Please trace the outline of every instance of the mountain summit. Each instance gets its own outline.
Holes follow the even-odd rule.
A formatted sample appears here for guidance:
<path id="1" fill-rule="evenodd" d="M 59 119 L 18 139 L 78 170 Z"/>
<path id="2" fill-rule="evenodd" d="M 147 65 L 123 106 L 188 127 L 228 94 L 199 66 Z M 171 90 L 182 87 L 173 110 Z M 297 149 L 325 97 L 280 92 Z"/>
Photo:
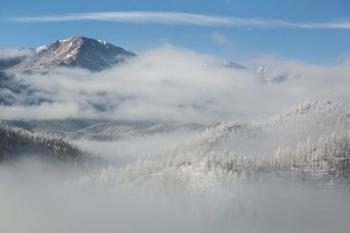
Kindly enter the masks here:
<path id="1" fill-rule="evenodd" d="M 51 67 L 59 66 L 70 67 L 75 67 L 84 68 L 93 71 L 99 71 L 118 63 L 122 62 L 129 57 L 135 56 L 135 54 L 124 49 L 107 42 L 84 37 L 73 37 L 56 41 L 47 45 L 41 46 L 33 50 L 33 54 L 16 65 L 11 67 L 11 69 L 20 69 L 25 71 L 40 70 L 45 70 Z"/>

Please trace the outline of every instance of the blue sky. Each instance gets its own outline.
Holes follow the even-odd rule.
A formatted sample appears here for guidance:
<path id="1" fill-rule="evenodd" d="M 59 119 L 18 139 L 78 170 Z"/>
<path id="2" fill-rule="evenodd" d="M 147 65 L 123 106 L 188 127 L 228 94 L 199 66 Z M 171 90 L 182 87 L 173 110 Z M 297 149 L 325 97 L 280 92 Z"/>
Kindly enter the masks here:
<path id="1" fill-rule="evenodd" d="M 109 0 L 90 1 L 84 0 L 75 1 L 71 0 L 50 1 L 44 0 L 28 1 L 10 0 L 0 0 L 0 25 L 1 35 L 0 48 L 35 47 L 57 39 L 79 35 L 106 40 L 130 50 L 137 52 L 167 43 L 186 48 L 227 58 L 236 61 L 243 61 L 266 55 L 274 55 L 282 57 L 296 59 L 311 63 L 334 63 L 350 58 L 350 1 L 346 0 L 266 0 L 244 1 L 222 0 L 180 0 L 176 1 L 154 0 L 131 0 L 127 1 Z M 127 14 L 123 20 L 112 20 L 90 14 L 105 12 L 115 12 L 120 15 L 124 13 L 142 11 L 143 16 L 136 20 Z M 183 22 L 181 13 L 189 14 L 189 20 Z M 58 16 L 55 20 L 42 19 L 45 16 Z M 72 14 L 79 14 L 74 20 L 66 20 Z M 89 14 L 90 20 L 81 20 L 87 16 L 82 14 Z M 221 22 L 212 24 L 210 20 L 217 20 Z M 259 26 L 261 22 L 269 26 Z M 29 23 L 27 18 L 22 17 L 32 17 Z M 208 19 L 201 19 L 207 16 L 212 18 Z M 177 14 L 169 16 L 169 12 Z M 155 12 L 161 16 L 154 16 Z M 343 23 L 339 29 L 339 22 Z M 245 20 L 242 24 L 240 20 Z"/>

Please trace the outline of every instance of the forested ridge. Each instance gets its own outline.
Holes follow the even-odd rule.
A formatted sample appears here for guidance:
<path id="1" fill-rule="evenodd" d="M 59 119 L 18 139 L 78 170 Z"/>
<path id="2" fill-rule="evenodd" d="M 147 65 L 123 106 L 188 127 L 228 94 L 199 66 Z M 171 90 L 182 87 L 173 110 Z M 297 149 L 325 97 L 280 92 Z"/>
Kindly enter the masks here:
<path id="1" fill-rule="evenodd" d="M 65 161 L 76 161 L 82 159 L 84 153 L 74 146 L 65 140 L 48 135 L 43 135 L 35 134 L 25 130 L 8 126 L 4 123 L 0 123 L 0 160 L 15 159 L 22 156 L 35 155 L 43 156 L 49 158 Z"/>

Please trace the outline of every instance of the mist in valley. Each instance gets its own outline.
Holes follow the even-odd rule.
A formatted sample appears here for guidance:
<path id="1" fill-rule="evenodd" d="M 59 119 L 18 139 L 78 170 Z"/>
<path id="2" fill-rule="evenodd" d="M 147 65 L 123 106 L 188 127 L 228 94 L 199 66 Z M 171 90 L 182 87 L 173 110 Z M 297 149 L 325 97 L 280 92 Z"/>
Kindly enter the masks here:
<path id="1" fill-rule="evenodd" d="M 237 180 L 224 184 L 207 184 L 203 187 L 185 191 L 180 186 L 178 190 L 156 189 L 152 191 L 152 187 L 146 191 L 126 189 L 122 187 L 109 187 L 89 188 L 68 182 L 70 176 L 78 177 L 88 171 L 77 169 L 72 173 L 72 168 L 65 165 L 50 164 L 34 160 L 23 160 L 11 165 L 1 165 L 1 226 L 0 230 L 4 232 L 111 232 L 119 231 L 128 232 L 211 232 L 215 231 L 226 232 L 238 231 L 245 232 L 346 232 L 349 227 L 348 218 L 350 206 L 348 191 L 341 189 L 326 188 L 298 182 L 267 178 L 260 180 Z"/>

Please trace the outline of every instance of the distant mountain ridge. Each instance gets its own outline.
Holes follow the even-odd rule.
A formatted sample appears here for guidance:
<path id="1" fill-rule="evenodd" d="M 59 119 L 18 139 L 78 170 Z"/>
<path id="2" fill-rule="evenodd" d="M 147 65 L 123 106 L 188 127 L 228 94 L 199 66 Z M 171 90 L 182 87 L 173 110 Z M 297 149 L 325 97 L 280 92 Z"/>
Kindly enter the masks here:
<path id="1" fill-rule="evenodd" d="M 91 71 L 99 71 L 124 61 L 128 58 L 135 56 L 135 54 L 120 47 L 114 45 L 105 41 L 79 36 L 56 41 L 39 47 L 33 50 L 33 54 L 17 62 L 13 62 L 13 66 L 8 65 L 3 61 L 5 68 L 5 64 L 11 70 L 34 71 L 44 71 L 53 67 L 77 67 L 90 70 Z"/>
<path id="2" fill-rule="evenodd" d="M 56 135 L 64 138 L 77 140 L 80 139 L 106 141 L 111 141 L 129 137 L 137 137 L 154 135 L 158 134 L 179 132 L 182 131 L 195 132 L 199 131 L 205 127 L 204 125 L 192 123 L 167 122 L 149 121 L 115 121 L 80 119 L 66 119 L 64 120 L 19 120 L 5 121 L 6 124 L 12 127 L 21 128 L 30 132 L 48 135 Z"/>

